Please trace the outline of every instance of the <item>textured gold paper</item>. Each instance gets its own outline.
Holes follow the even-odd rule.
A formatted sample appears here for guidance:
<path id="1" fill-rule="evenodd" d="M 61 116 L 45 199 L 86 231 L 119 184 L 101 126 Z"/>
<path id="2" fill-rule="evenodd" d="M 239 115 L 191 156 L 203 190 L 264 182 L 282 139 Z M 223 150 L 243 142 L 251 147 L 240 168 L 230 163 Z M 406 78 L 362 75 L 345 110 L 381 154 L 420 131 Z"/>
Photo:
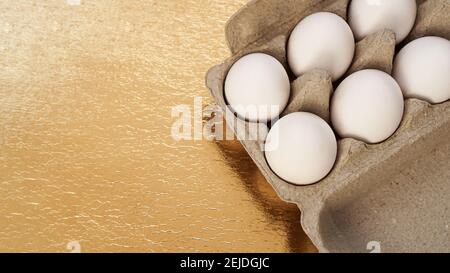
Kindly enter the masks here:
<path id="1" fill-rule="evenodd" d="M 203 96 L 203 106 L 212 103 L 203 81 L 208 68 L 229 56 L 223 33 L 225 21 L 247 1 L 243 0 L 166 0 L 162 1 L 108 0 L 53 0 L 49 1 L 0 1 L 0 252 L 67 252 L 69 248 L 86 252 L 259 252 L 268 251 L 281 252 L 316 251 L 300 228 L 298 208 L 280 201 L 238 142 L 185 141 L 177 142 L 171 137 L 172 107 L 183 103 L 193 108 L 195 96 Z"/>

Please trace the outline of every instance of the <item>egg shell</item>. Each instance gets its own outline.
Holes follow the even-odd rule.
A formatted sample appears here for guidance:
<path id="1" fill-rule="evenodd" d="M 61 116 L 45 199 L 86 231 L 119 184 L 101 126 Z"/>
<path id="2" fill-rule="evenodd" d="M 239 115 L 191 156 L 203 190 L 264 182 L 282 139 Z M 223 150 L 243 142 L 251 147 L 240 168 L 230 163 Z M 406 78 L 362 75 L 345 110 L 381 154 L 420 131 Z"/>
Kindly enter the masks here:
<path id="1" fill-rule="evenodd" d="M 287 181 L 297 185 L 307 185 L 315 183 L 324 178 L 331 170 L 335 162 L 337 154 L 337 142 L 333 131 L 329 125 L 321 118 L 313 114 L 305 112 L 297 112 L 288 115 L 276 122 L 269 132 L 266 140 L 265 149 L 265 155 L 268 163 L 271 168 L 278 176 Z"/>
<path id="2" fill-rule="evenodd" d="M 410 98 L 418 98 L 434 104 L 441 103 L 450 99 L 450 41 L 443 38 L 430 36 L 421 38 L 413 41 L 405 46 L 398 54 L 395 58 L 393 75 L 401 87 L 405 97 Z"/>
<path id="3" fill-rule="evenodd" d="M 328 71 L 331 74 L 333 81 L 339 79 L 347 70 L 351 64 L 355 51 L 355 46 L 353 34 L 346 21 L 334 13 L 326 12 L 317 12 L 301 20 L 291 33 L 288 44 L 288 61 L 291 69 L 296 76 L 299 76 L 314 69 L 320 69 Z"/>
<path id="4" fill-rule="evenodd" d="M 261 53 L 253 53 L 240 58 L 230 69 L 225 81 L 225 89 L 224 94 L 231 110 L 237 114 L 242 119 L 254 122 L 265 122 L 277 118 L 287 105 L 290 95 L 290 82 L 286 71 L 281 63 L 276 59 L 269 55 Z"/>
<path id="5" fill-rule="evenodd" d="M 388 74 L 379 70 L 367 69 L 352 74 L 341 83 L 336 90 L 333 96 L 331 106 L 331 117 L 334 128 L 340 136 L 344 138 L 349 137 L 361 140 L 367 143 L 378 143 L 383 141 L 390 137 L 396 130 L 399 126 L 403 116 L 404 108 L 404 102 L 402 92 L 396 81 Z"/>
<path id="6" fill-rule="evenodd" d="M 358 41 L 369 35 L 385 29 L 389 29 L 394 31 L 396 35 L 396 40 L 397 44 L 404 40 L 411 31 L 415 22 L 417 14 L 417 7 L 416 0 L 352 0 L 349 7 L 349 23 L 354 33 L 355 37 Z"/>

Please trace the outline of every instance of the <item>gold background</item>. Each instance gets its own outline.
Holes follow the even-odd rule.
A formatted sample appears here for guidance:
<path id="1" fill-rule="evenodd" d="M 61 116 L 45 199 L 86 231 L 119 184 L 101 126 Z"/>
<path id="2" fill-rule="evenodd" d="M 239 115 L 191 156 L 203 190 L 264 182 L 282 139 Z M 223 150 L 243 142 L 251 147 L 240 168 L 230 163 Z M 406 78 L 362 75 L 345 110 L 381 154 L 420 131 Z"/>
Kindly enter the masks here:
<path id="1" fill-rule="evenodd" d="M 226 20 L 244 4 L 247 0 L 166 0 L 162 1 L 98 0 L 81 0 L 81 5 L 69 5 L 73 0 L 30 1 L 0 1 L 0 251 L 24 252 L 67 252 L 66 244 L 74 240 L 80 243 L 82 252 L 233 252 L 293 252 L 316 251 L 299 226 L 299 213 L 295 205 L 286 204 L 278 199 L 238 142 L 174 141 L 170 135 L 171 126 L 174 121 L 170 114 L 173 106 L 184 103 L 193 108 L 194 96 L 204 96 L 204 106 L 212 102 L 204 85 L 204 76 L 208 68 L 223 61 L 229 55 L 223 35 Z"/>

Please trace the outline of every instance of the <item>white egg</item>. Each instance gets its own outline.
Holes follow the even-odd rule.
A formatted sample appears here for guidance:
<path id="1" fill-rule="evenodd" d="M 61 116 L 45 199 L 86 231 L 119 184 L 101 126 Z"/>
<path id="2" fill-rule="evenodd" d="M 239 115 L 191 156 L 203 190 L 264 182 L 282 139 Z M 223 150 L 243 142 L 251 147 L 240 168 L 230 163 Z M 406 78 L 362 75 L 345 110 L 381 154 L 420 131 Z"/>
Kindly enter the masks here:
<path id="1" fill-rule="evenodd" d="M 272 170 L 281 178 L 291 183 L 299 185 L 307 185 L 318 182 L 326 176 L 333 167 L 337 154 L 337 142 L 333 131 L 327 123 L 322 119 L 314 114 L 303 112 L 297 112 L 288 115 L 279 120 L 271 129 L 267 137 L 265 147 L 265 155 L 268 163 Z"/>
<path id="2" fill-rule="evenodd" d="M 425 37 L 413 41 L 405 46 L 398 54 L 395 60 L 393 74 L 402 89 L 405 97 L 412 98 L 417 98 L 425 100 L 431 103 L 440 103 L 450 99 L 450 42 L 446 39 L 438 37 Z"/>
<path id="3" fill-rule="evenodd" d="M 357 40 L 360 41 L 365 37 L 378 31 L 385 29 L 389 29 L 395 32 L 397 44 L 404 40 L 411 31 L 415 22 L 417 11 L 417 7 L 416 0 L 352 0 L 349 9 L 349 23 Z"/>
<path id="4" fill-rule="evenodd" d="M 337 88 L 333 96 L 331 106 L 331 117 L 334 128 L 341 137 L 350 137 L 361 140 L 368 143 L 376 143 L 384 141 L 392 135 L 400 125 L 403 116 L 404 108 L 404 102 L 401 89 L 395 80 L 387 73 L 377 70 L 368 69 L 359 71 L 350 75 Z"/>
<path id="5" fill-rule="evenodd" d="M 288 61 L 292 71 L 297 77 L 313 69 L 322 69 L 328 71 L 332 76 L 333 80 L 339 79 L 348 69 L 353 59 L 355 50 L 355 46 L 353 34 L 345 20 L 335 14 L 327 12 L 320 12 L 311 15 L 305 18 L 294 28 L 289 39 L 288 46 Z"/>
<path id="6" fill-rule="evenodd" d="M 254 122 L 265 122 L 277 118 L 287 105 L 290 95 L 290 82 L 287 73 L 281 63 L 276 59 L 270 55 L 259 53 L 255 53 L 244 56 L 233 65 L 229 71 L 225 81 L 225 96 L 231 110 L 237 114 L 240 118 Z"/>

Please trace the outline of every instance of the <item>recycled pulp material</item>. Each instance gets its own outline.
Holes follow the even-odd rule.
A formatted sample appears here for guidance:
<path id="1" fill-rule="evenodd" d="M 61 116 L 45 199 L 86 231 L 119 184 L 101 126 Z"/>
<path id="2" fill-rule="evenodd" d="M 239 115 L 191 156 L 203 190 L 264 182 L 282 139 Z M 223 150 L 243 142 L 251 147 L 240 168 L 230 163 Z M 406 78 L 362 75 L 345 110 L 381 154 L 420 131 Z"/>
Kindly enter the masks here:
<path id="1" fill-rule="evenodd" d="M 283 200 L 297 204 L 302 212 L 301 224 L 320 252 L 368 252 L 371 245 L 380 246 L 382 252 L 450 252 L 450 101 L 435 106 L 416 99 L 406 99 L 405 104 L 405 115 L 399 130 L 390 138 L 381 144 L 369 145 L 351 138 L 339 140 L 337 161 L 332 172 L 323 180 L 311 186 L 295 186 L 279 178 L 267 164 L 261 147 L 262 139 L 258 141 L 241 140 L 242 144 L 268 181 Z M 207 74 L 207 84 L 216 102 L 223 110 L 227 109 L 223 91 L 224 81 L 228 71 L 234 62 L 244 55 L 255 52 L 267 53 L 275 57 L 288 69 L 285 48 L 290 32 L 301 19 L 315 12 L 324 11 L 334 12 L 345 19 L 349 0 L 256 0 L 250 2 L 231 18 L 226 27 L 226 35 L 232 57 L 220 65 L 213 67 Z M 291 99 L 283 115 L 297 111 L 305 111 L 314 113 L 329 121 L 329 102 L 334 88 L 327 71 L 316 70 L 295 79 L 290 72 L 292 83 Z M 374 68 L 391 74 L 395 48 L 395 34 L 389 30 L 382 30 L 357 43 L 354 61 L 347 74 L 363 69 Z M 416 24 L 407 41 L 426 36 L 432 35 L 450 38 L 450 0 L 420 0 Z M 237 131 L 238 136 L 246 133 Z"/>

